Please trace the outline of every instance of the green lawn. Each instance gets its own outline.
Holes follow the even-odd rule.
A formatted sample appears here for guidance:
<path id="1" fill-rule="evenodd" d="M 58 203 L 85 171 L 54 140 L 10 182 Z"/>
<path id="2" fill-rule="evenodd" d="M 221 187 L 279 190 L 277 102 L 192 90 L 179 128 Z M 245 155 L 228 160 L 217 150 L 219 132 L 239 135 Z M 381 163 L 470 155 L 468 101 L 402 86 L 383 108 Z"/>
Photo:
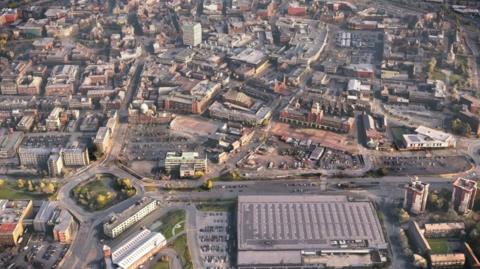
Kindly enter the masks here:
<path id="1" fill-rule="evenodd" d="M 235 201 L 231 201 L 233 202 L 219 203 L 205 203 L 199 204 L 196 206 L 198 210 L 203 211 L 213 211 L 222 212 L 234 210 L 236 205 Z"/>
<path id="2" fill-rule="evenodd" d="M 433 254 L 444 254 L 449 252 L 449 248 L 447 239 L 445 238 L 432 238 L 427 240 L 429 243 Z"/>
<path id="3" fill-rule="evenodd" d="M 159 261 L 159 262 L 155 264 L 151 267 L 149 268 L 152 269 L 169 269 L 170 267 L 169 268 L 169 263 L 166 261 Z"/>
<path id="4" fill-rule="evenodd" d="M 175 225 L 180 224 L 180 228 L 176 228 L 175 230 L 175 234 L 177 234 L 184 230 L 184 223 L 183 225 L 181 224 L 185 222 L 186 215 L 184 210 L 172 210 L 174 211 L 170 211 L 160 219 L 161 225 L 159 229 L 159 233 L 160 232 L 168 239 L 172 237 L 173 235 L 172 231 L 175 226 Z"/>
<path id="5" fill-rule="evenodd" d="M 178 254 L 180 258 L 182 264 L 182 268 L 185 269 L 193 269 L 193 265 L 192 263 L 190 254 L 187 243 L 187 238 L 185 234 L 176 239 L 172 244 L 172 246 Z"/>
<path id="6" fill-rule="evenodd" d="M 0 188 L 0 199 L 17 200 L 23 199 L 42 200 L 47 200 L 50 196 L 51 195 L 43 194 L 34 194 L 26 192 L 18 192 L 13 190 L 6 186 L 4 186 Z"/>
<path id="7" fill-rule="evenodd" d="M 435 70 L 431 75 L 431 79 L 435 80 L 439 80 L 446 81 L 446 75 L 444 73 L 437 69 L 435 69 Z"/>

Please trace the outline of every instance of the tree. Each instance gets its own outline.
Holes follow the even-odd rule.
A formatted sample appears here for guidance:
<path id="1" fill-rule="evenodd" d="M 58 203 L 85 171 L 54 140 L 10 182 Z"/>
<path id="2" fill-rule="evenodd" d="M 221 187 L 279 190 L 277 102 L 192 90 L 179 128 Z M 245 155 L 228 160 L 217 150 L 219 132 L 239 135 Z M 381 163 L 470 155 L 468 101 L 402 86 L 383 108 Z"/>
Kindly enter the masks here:
<path id="1" fill-rule="evenodd" d="M 0 188 L 4 187 L 5 185 L 5 180 L 4 179 L 0 179 Z"/>
<path id="2" fill-rule="evenodd" d="M 23 189 L 24 188 L 26 183 L 25 180 L 21 179 L 18 179 L 17 182 L 17 186 L 19 189 Z"/>
<path id="3" fill-rule="evenodd" d="M 29 192 L 33 192 L 35 190 L 33 182 L 30 180 L 28 180 L 27 184 L 28 190 Z"/>
<path id="4" fill-rule="evenodd" d="M 396 209 L 395 212 L 395 216 L 398 222 L 403 223 L 407 222 L 410 218 L 410 216 L 403 208 L 401 209 Z"/>
<path id="5" fill-rule="evenodd" d="M 44 192 L 48 194 L 53 194 L 55 191 L 55 185 L 51 182 L 49 182 L 44 188 L 43 190 L 42 188 L 43 192 Z"/>
<path id="6" fill-rule="evenodd" d="M 204 189 L 209 190 L 213 188 L 213 181 L 210 179 L 208 179 L 208 180 L 204 182 L 203 187 Z"/>
<path id="7" fill-rule="evenodd" d="M 194 177 L 196 178 L 200 178 L 204 176 L 204 173 L 201 171 L 197 171 L 196 173 L 195 171 Z"/>
<path id="8" fill-rule="evenodd" d="M 102 208 L 105 207 L 108 201 L 106 196 L 102 194 L 99 194 L 98 196 L 97 194 L 96 201 L 98 208 Z"/>
<path id="9" fill-rule="evenodd" d="M 436 68 L 437 62 L 436 58 L 434 57 L 432 57 L 429 62 L 428 65 L 428 75 L 430 79 L 432 78 Z"/>

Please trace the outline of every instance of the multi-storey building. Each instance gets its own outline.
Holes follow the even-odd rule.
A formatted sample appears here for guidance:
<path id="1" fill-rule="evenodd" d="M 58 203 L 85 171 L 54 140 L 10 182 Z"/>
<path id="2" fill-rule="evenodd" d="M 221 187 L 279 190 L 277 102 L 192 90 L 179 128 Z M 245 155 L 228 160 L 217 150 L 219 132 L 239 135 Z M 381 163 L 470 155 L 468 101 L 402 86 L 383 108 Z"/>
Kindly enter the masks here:
<path id="1" fill-rule="evenodd" d="M 21 237 L 24 231 L 25 226 L 23 221 L 31 216 L 33 208 L 31 200 L 0 200 L 0 246 L 11 246 L 18 245 L 19 238 Z"/>
<path id="2" fill-rule="evenodd" d="M 46 120 L 45 119 L 47 131 L 48 130 L 51 131 L 59 130 L 61 126 L 60 115 L 61 112 L 63 112 L 63 108 L 59 107 L 55 107 L 50 113 Z"/>
<path id="3" fill-rule="evenodd" d="M 79 71 L 79 67 L 74 65 L 58 65 L 53 68 L 51 75 L 47 80 L 47 84 L 45 90 L 45 95 L 51 96 L 56 95 L 62 96 L 66 96 L 70 95 L 74 93 Z"/>
<path id="4" fill-rule="evenodd" d="M 414 214 L 420 214 L 425 212 L 427 200 L 429 189 L 429 184 L 420 182 L 416 179 L 405 186 L 404 200 L 403 204 L 403 208 Z"/>
<path id="5" fill-rule="evenodd" d="M 187 23 L 182 26 L 183 36 L 183 43 L 186 45 L 194 47 L 198 45 L 202 42 L 202 28 L 200 23 Z"/>
<path id="6" fill-rule="evenodd" d="M 33 76 L 24 76 L 24 77 L 20 79 L 17 87 L 17 91 L 19 95 L 38 95 L 40 92 L 41 87 L 43 79 L 41 77 Z"/>
<path id="7" fill-rule="evenodd" d="M 94 140 L 94 143 L 96 147 L 99 152 L 103 153 L 107 151 L 111 143 L 111 135 L 110 128 L 103 126 L 104 127 L 100 127 L 99 130 L 98 130 Z"/>
<path id="8" fill-rule="evenodd" d="M 83 166 L 88 165 L 90 160 L 89 161 L 88 151 L 87 147 L 85 145 L 81 145 L 78 143 L 74 143 L 64 148 L 62 148 L 61 153 L 64 165 L 67 166 Z"/>
<path id="9" fill-rule="evenodd" d="M 141 201 L 124 211 L 120 214 L 113 214 L 108 221 L 103 224 L 103 230 L 105 235 L 111 238 L 115 238 L 131 226 L 136 223 L 155 210 L 158 206 L 157 201 L 153 199 L 145 197 Z"/>
<path id="10" fill-rule="evenodd" d="M 51 154 L 48 159 L 47 164 L 49 173 L 51 177 L 55 177 L 61 175 L 62 173 L 63 165 L 63 161 L 60 155 L 58 154 Z"/>
<path id="11" fill-rule="evenodd" d="M 473 180 L 462 178 L 458 178 L 453 182 L 452 203 L 454 208 L 458 213 L 463 214 L 469 213 L 472 209 L 474 205 L 477 189 L 477 182 Z"/>
<path id="12" fill-rule="evenodd" d="M 53 234 L 54 240 L 55 240 L 62 243 L 68 243 L 72 241 L 72 239 L 74 231 L 76 225 L 72 215 L 67 211 L 69 210 L 62 209 L 59 214 L 55 221 L 55 225 L 53 228 Z"/>
<path id="13" fill-rule="evenodd" d="M 195 173 L 200 172 L 205 173 L 207 170 L 207 158 L 200 158 L 198 152 L 183 152 L 179 154 L 176 152 L 167 152 L 164 162 L 164 167 L 166 172 L 170 173 L 173 171 L 178 171 L 181 177 L 185 177 L 194 176 Z"/>

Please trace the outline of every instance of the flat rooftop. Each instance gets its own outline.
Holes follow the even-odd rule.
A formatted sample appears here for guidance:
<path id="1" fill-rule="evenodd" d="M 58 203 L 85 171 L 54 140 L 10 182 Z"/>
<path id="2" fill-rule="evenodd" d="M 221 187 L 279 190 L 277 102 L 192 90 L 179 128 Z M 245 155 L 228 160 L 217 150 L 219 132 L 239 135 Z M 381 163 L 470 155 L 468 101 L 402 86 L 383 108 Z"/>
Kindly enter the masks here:
<path id="1" fill-rule="evenodd" d="M 333 196 L 311 195 L 294 196 L 290 195 L 247 195 L 238 197 L 238 221 L 237 225 L 238 247 L 239 251 L 264 250 L 307 250 L 336 249 L 343 248 L 339 242 L 344 240 L 364 242 L 362 248 L 383 249 L 387 246 L 378 217 L 372 203 L 365 201 L 349 201 L 346 196 Z"/>

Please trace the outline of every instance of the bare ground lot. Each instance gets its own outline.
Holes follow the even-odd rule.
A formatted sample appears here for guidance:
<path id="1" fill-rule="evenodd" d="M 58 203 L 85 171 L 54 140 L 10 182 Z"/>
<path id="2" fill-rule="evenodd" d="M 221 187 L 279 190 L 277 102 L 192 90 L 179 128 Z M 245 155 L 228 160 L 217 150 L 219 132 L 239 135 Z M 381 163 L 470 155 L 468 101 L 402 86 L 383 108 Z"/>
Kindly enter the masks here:
<path id="1" fill-rule="evenodd" d="M 318 143 L 325 147 L 346 151 L 353 153 L 358 153 L 358 145 L 354 139 L 349 137 L 345 134 L 339 134 L 332 132 L 318 129 L 296 128 L 291 128 L 288 124 L 282 123 L 272 123 L 271 134 L 278 136 L 286 136 L 294 138 L 300 140 L 307 139 L 311 139 L 313 143 Z"/>

